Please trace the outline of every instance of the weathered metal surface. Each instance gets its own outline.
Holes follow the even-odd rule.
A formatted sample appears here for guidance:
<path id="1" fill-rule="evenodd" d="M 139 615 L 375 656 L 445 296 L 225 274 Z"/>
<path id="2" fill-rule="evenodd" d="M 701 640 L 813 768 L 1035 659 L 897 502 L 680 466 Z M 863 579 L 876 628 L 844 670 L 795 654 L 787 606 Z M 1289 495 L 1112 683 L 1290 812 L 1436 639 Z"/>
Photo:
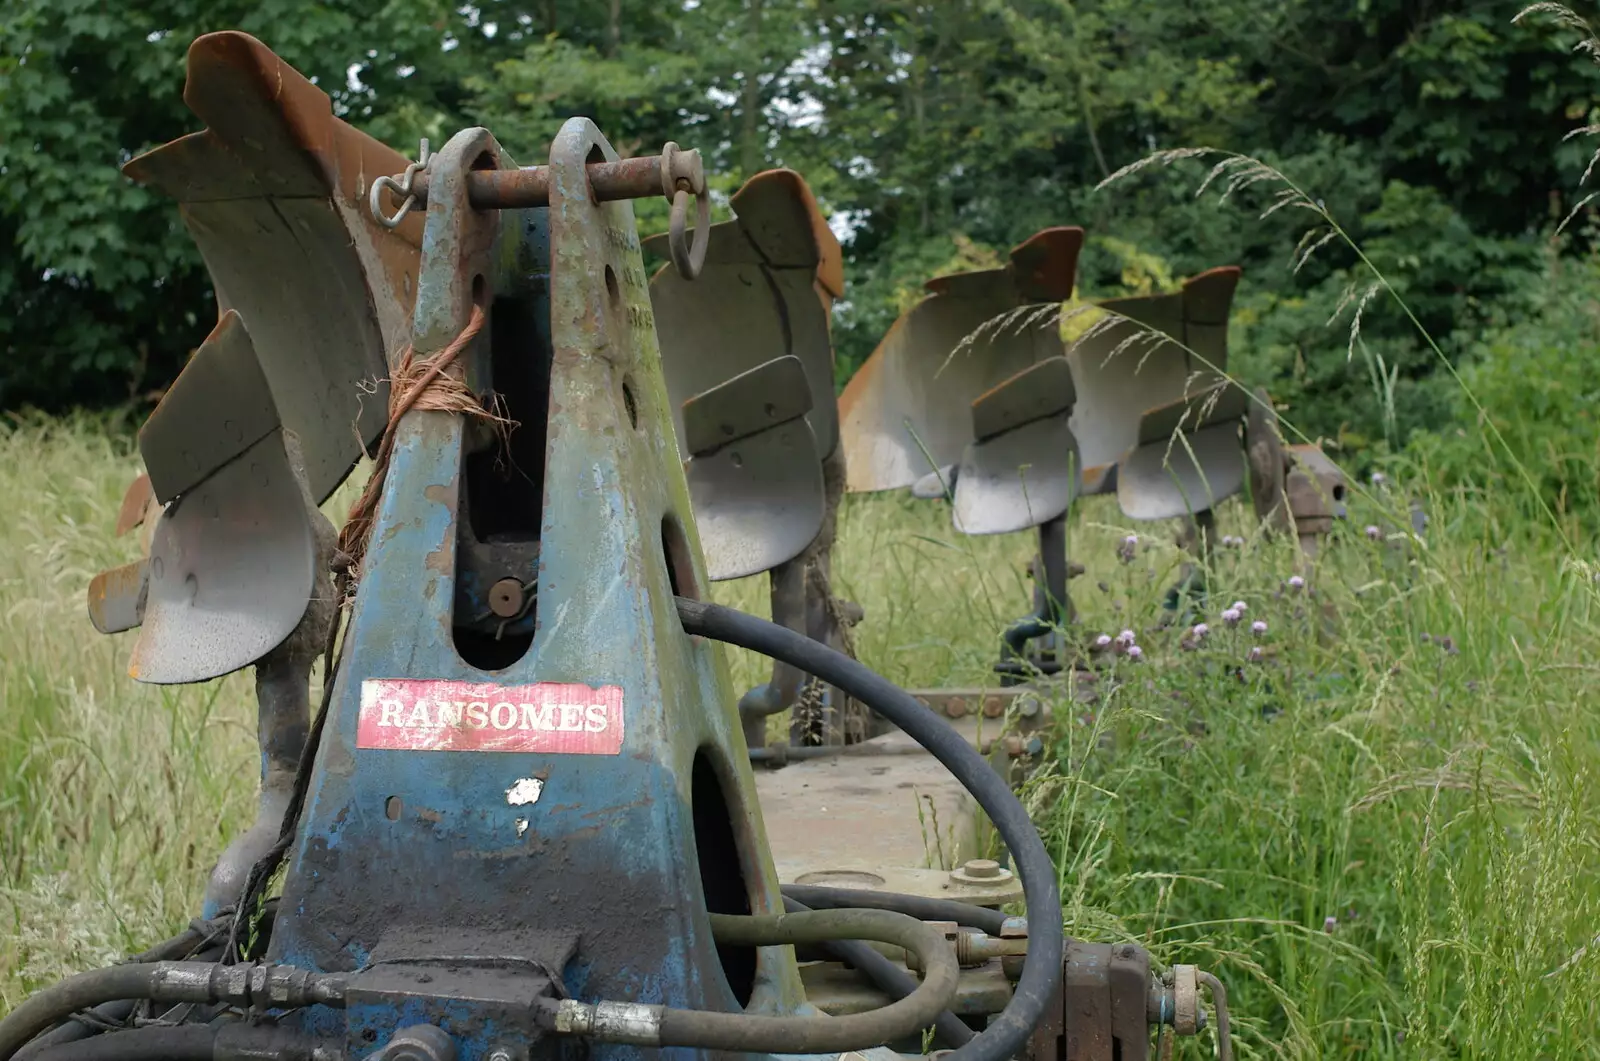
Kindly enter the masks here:
<path id="1" fill-rule="evenodd" d="M 1080 464 L 1077 444 L 1064 411 L 968 446 L 956 477 L 952 516 L 955 529 L 974 535 L 1009 533 L 1038 526 L 1065 513 L 1078 490 Z"/>
<path id="2" fill-rule="evenodd" d="M 216 326 L 184 368 L 139 432 L 139 446 L 155 498 L 163 504 L 191 489 L 280 427 L 279 413 L 245 325 L 236 311 L 229 309 L 222 314 Z"/>
<path id="3" fill-rule="evenodd" d="M 1173 518 L 1205 511 L 1241 490 L 1247 473 L 1238 422 L 1229 422 L 1182 433 L 1167 441 L 1141 446 L 1125 456 L 1119 465 L 1117 495 L 1123 513 L 1131 519 L 1154 520 Z"/>
<path id="4" fill-rule="evenodd" d="M 1130 944 L 1111 945 L 1068 940 L 1063 980 L 1052 1015 L 1035 1030 L 1028 1053 L 1029 1061 L 1147 1061 L 1150 1055 L 1149 1009 L 1151 993 L 1150 958 L 1146 950 Z"/>
<path id="5" fill-rule="evenodd" d="M 777 358 L 732 377 L 726 381 L 684 402 L 682 406 L 686 451 L 690 459 L 804 416 L 811 409 L 811 395 L 807 387 L 804 369 L 799 359 L 791 355 Z"/>
<path id="6" fill-rule="evenodd" d="M 311 595 L 315 572 L 314 532 L 309 511 L 280 432 L 273 432 L 166 508 L 156 525 L 149 556 L 149 586 L 140 633 L 128 671 L 137 680 L 158 684 L 179 684 L 210 680 L 250 664 L 283 642 L 299 623 Z"/>
<path id="7" fill-rule="evenodd" d="M 769 570 L 798 556 L 814 541 L 825 519 L 824 479 L 811 429 L 804 419 L 797 418 L 689 460 L 685 468 L 692 502 L 703 536 L 708 575 L 716 580 L 746 577 Z"/>
<path id="8" fill-rule="evenodd" d="M 699 279 L 690 282 L 664 268 L 651 279 L 651 296 L 662 344 L 662 355 L 680 446 L 689 451 L 683 434 L 682 403 L 776 357 L 788 355 L 800 359 L 812 396 L 807 419 L 818 441 L 819 459 L 833 452 L 838 432 L 829 319 L 832 301 L 843 290 L 839 247 L 802 178 L 789 170 L 773 170 L 753 176 L 730 200 L 737 219 L 712 226 L 706 265 Z M 665 252 L 665 234 L 645 241 L 653 251 Z"/>
<path id="9" fill-rule="evenodd" d="M 208 266 L 217 291 L 219 315 L 235 308 L 248 324 L 263 371 L 286 426 L 300 438 L 312 492 L 319 502 L 333 491 L 383 429 L 387 399 L 387 352 L 400 347 L 408 336 L 422 221 L 413 217 L 391 232 L 370 219 L 363 202 L 370 181 L 405 167 L 405 158 L 333 116 L 329 97 L 252 37 L 231 31 L 200 36 L 189 48 L 185 102 L 209 127 L 134 159 L 125 166 L 127 175 L 180 201 L 183 219 Z"/>
<path id="10" fill-rule="evenodd" d="M 791 954 L 784 948 L 718 951 L 710 937 L 705 911 L 776 913 L 781 906 L 720 650 L 682 634 L 671 594 L 701 595 L 707 583 L 670 415 L 630 205 L 595 203 L 588 194 L 585 162 L 617 155 L 589 121 L 567 122 L 551 150 L 548 394 L 535 631 L 525 651 L 489 670 L 470 664 L 452 647 L 458 525 L 468 517 L 462 493 L 463 423 L 455 414 L 415 411 L 401 421 L 331 709 L 271 946 L 280 959 L 322 970 L 358 968 L 391 928 L 426 925 L 445 930 L 560 925 L 576 931 L 580 943 L 563 976 L 575 996 L 726 1010 L 793 1011 L 803 1003 Z M 466 751 L 413 752 L 359 747 L 357 736 L 364 682 L 393 678 L 473 682 L 508 688 L 551 682 L 620 687 L 626 728 L 618 755 Z M 469 304 L 459 289 L 472 278 L 456 251 L 472 242 L 464 188 L 447 189 L 448 175 L 498 148 L 482 130 L 460 134 L 432 167 L 425 259 L 415 329 L 420 357 L 443 347 L 465 325 Z M 462 1044 L 467 1057 L 479 1057 L 497 1032 L 486 1020 Z M 634 1048 L 596 1044 L 590 1052 L 599 1059 L 640 1057 Z M 533 347 L 490 352 L 495 366 L 537 354 Z M 484 286 L 498 293 L 504 281 L 491 270 Z M 369 1049 L 355 1039 L 353 1058 Z"/>
<path id="11" fill-rule="evenodd" d="M 957 529 L 968 534 L 1007 533 L 1034 527 L 1064 513 L 1076 493 L 1080 475 L 1078 448 L 1067 421 L 1075 394 L 1066 357 L 1050 357 L 1031 366 L 980 396 L 972 403 L 973 442 L 966 446 L 953 488 L 953 520 Z"/>
<path id="12" fill-rule="evenodd" d="M 1264 388 L 1257 388 L 1246 419 L 1245 438 L 1253 507 L 1257 519 L 1273 531 L 1287 532 L 1292 529 L 1293 522 L 1286 495 L 1286 478 L 1289 461 L 1278 427 L 1276 413 Z"/>
<path id="13" fill-rule="evenodd" d="M 119 633 L 138 627 L 142 622 L 148 588 L 149 566 L 147 559 L 141 560 L 99 573 L 91 581 L 88 592 L 88 608 L 92 624 L 101 635 Z"/>
<path id="14" fill-rule="evenodd" d="M 706 266 L 694 282 L 665 267 L 653 277 L 650 288 L 679 445 L 688 461 L 688 480 L 711 579 L 719 581 L 767 571 L 798 556 L 819 534 L 827 511 L 821 462 L 835 450 L 837 433 L 829 320 L 839 250 L 803 180 L 790 171 L 778 170 L 755 175 L 731 200 L 737 219 L 712 226 Z M 713 453 L 711 443 L 718 437 L 730 445 Z M 664 236 L 648 242 L 655 250 L 664 250 Z M 714 420 L 709 437 L 696 425 Z M 712 404 L 719 410 L 714 418 L 705 415 Z"/>
<path id="15" fill-rule="evenodd" d="M 130 484 L 125 493 L 120 506 L 114 533 L 120 537 L 130 532 L 145 522 L 155 498 L 148 474 L 141 473 Z"/>
<path id="16" fill-rule="evenodd" d="M 841 436 L 846 451 L 850 491 L 878 491 L 909 487 L 935 468 L 959 462 L 973 435 L 970 404 L 986 391 L 1037 362 L 1062 354 L 1062 344 L 1051 315 L 1042 323 L 1021 319 L 1001 321 L 1007 314 L 1029 304 L 1065 300 L 1071 293 L 1084 230 L 1077 228 L 1045 229 L 1012 251 L 1006 268 L 935 278 L 925 285 L 929 295 L 898 319 L 840 396 Z"/>
<path id="17" fill-rule="evenodd" d="M 697 149 L 671 153 L 592 163 L 587 167 L 587 179 L 594 198 L 600 202 L 647 198 L 664 194 L 669 189 L 675 189 L 680 181 L 687 182 L 692 190 L 705 187 L 702 161 Z M 550 170 L 544 166 L 476 171 L 467 176 L 468 203 L 477 210 L 510 210 L 548 207 L 550 191 Z M 411 189 L 418 205 L 425 206 L 428 198 L 429 172 L 423 169 L 415 178 Z M 669 163 L 664 174 L 663 162 Z"/>
<path id="18" fill-rule="evenodd" d="M 1226 369 L 1226 332 L 1229 307 L 1241 271 L 1234 266 L 1210 270 L 1186 281 L 1180 292 L 1102 301 L 1098 306 L 1112 317 L 1095 325 L 1067 348 L 1079 397 L 1071 421 L 1083 458 L 1084 495 L 1121 491 L 1112 470 L 1139 441 L 1140 423 L 1146 411 L 1176 401 L 1216 382 L 1216 372 Z"/>
<path id="19" fill-rule="evenodd" d="M 803 761 L 755 775 L 761 810 L 779 878 L 785 883 L 822 882 L 824 873 L 833 884 L 874 887 L 900 870 L 933 869 L 946 871 L 979 854 L 976 807 L 962 785 L 940 764 L 897 731 L 870 739 L 846 753 Z M 954 723 L 976 747 L 981 721 L 971 717 Z M 1001 726 L 989 723 L 997 734 Z"/>
<path id="20" fill-rule="evenodd" d="M 1247 394 L 1232 384 L 1214 384 L 1197 387 L 1192 379 L 1181 397 L 1147 411 L 1138 424 L 1137 446 L 1121 459 L 1116 491 L 1124 514 L 1134 519 L 1149 520 L 1180 517 L 1207 511 L 1242 489 L 1247 471 L 1244 449 L 1238 436 L 1249 402 Z"/>

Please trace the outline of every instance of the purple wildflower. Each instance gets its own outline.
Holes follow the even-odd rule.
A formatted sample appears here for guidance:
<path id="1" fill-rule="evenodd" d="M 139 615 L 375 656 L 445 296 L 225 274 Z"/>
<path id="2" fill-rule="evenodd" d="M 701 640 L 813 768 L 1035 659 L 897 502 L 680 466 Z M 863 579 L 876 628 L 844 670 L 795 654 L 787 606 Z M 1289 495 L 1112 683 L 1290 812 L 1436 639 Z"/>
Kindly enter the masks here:
<path id="1" fill-rule="evenodd" d="M 1229 608 L 1221 613 L 1221 617 L 1225 624 L 1231 628 L 1237 626 L 1241 618 L 1241 613 L 1237 610 L 1233 608 Z"/>
<path id="2" fill-rule="evenodd" d="M 1305 582 L 1304 577 L 1297 575 L 1293 575 L 1286 581 L 1291 590 L 1298 591 L 1304 588 Z"/>
<path id="3" fill-rule="evenodd" d="M 1196 624 L 1193 628 L 1192 633 L 1195 638 L 1204 638 L 1209 632 L 1209 627 L 1204 622 Z"/>
<path id="4" fill-rule="evenodd" d="M 1258 636 L 1262 636 L 1266 634 L 1268 628 L 1266 622 L 1261 620 L 1256 620 L 1251 625 L 1251 630 L 1254 635 Z"/>
<path id="5" fill-rule="evenodd" d="M 1260 662 L 1263 658 L 1263 651 L 1261 646 L 1257 645 L 1250 648 L 1247 658 L 1250 662 Z"/>
<path id="6" fill-rule="evenodd" d="M 1367 525 L 1365 529 L 1365 533 L 1369 540 L 1376 541 L 1382 537 L 1382 531 L 1375 525 Z"/>
<path id="7" fill-rule="evenodd" d="M 1135 644 L 1129 646 L 1126 654 L 1130 660 L 1137 661 L 1141 659 L 1143 654 L 1143 649 L 1139 646 Z"/>

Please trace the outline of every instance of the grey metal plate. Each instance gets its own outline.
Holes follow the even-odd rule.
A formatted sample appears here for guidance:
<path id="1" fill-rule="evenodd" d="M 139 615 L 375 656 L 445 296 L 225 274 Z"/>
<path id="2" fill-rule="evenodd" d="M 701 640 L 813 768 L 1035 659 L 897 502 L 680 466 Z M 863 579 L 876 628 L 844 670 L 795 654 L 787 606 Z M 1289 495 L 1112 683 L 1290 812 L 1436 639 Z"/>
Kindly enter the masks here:
<path id="1" fill-rule="evenodd" d="M 686 401 L 680 412 L 684 426 L 684 452 L 690 458 L 699 456 L 805 415 L 810 407 L 810 396 L 804 370 L 798 358 L 784 355 L 744 372 Z"/>
<path id="2" fill-rule="evenodd" d="M 299 623 L 312 591 L 315 561 L 313 530 L 302 491 L 291 470 L 280 433 L 273 432 L 166 509 L 156 526 L 149 557 L 149 593 L 129 673 L 140 681 L 159 685 L 207 681 L 246 666 L 283 642 Z"/>
<path id="3" fill-rule="evenodd" d="M 1246 463 L 1237 420 L 1201 429 L 1183 436 L 1137 447 L 1118 464 L 1117 497 L 1124 514 L 1137 521 L 1175 518 L 1210 509 L 1242 489 L 1246 473 Z"/>
<path id="4" fill-rule="evenodd" d="M 139 432 L 139 447 L 155 498 L 164 504 L 191 488 L 278 428 L 279 416 L 244 322 L 235 310 L 227 310 L 187 364 Z"/>
<path id="5" fill-rule="evenodd" d="M 1051 304 L 1070 295 L 1083 232 L 1073 227 L 1045 229 L 1011 251 L 1008 267 L 937 277 L 924 285 L 932 294 L 899 318 L 839 397 L 841 443 L 845 449 L 849 491 L 866 492 L 907 488 L 939 466 L 958 464 L 973 435 L 970 404 L 987 390 L 1037 362 L 1063 353 Z M 1009 312 L 1044 302 L 1040 315 Z"/>
<path id="6" fill-rule="evenodd" d="M 1138 442 L 1139 425 L 1145 410 L 1183 396 L 1188 377 L 1188 360 L 1183 347 L 1176 342 L 1160 341 L 1128 320 L 1098 325 L 1068 348 L 1067 355 L 1077 391 L 1077 401 L 1072 414 L 1072 429 L 1078 441 L 1085 469 L 1097 469 L 1114 464 Z M 1181 335 L 1181 296 L 1176 295 L 1159 299 L 1106 302 L 1167 335 Z"/>
<path id="7" fill-rule="evenodd" d="M 243 200 L 185 205 L 182 213 L 225 304 L 237 309 L 248 325 L 255 350 L 284 423 L 301 441 L 312 496 L 320 503 L 345 479 L 367 445 L 380 436 L 387 419 L 387 364 L 364 269 L 352 249 L 350 233 L 326 200 Z"/>
<path id="8" fill-rule="evenodd" d="M 953 520 L 956 529 L 972 535 L 1008 533 L 1033 528 L 1064 513 L 1078 492 L 1080 463 L 1077 445 L 1068 424 L 1068 415 L 1063 412 L 967 447 L 955 482 Z"/>
<path id="9" fill-rule="evenodd" d="M 821 462 L 811 430 L 801 418 L 684 462 L 690 494 L 710 580 L 719 581 L 746 577 L 768 570 L 802 553 L 816 537 L 824 520 L 825 490 Z"/>
<path id="10" fill-rule="evenodd" d="M 1038 362 L 981 395 L 972 404 L 973 437 L 980 442 L 1041 418 L 1070 410 L 1075 398 L 1075 391 L 1066 357 L 1052 357 Z"/>
<path id="11" fill-rule="evenodd" d="M 1165 404 L 1148 409 L 1141 418 L 1137 441 L 1142 445 L 1163 441 L 1179 430 L 1192 431 L 1216 424 L 1244 419 L 1248 414 L 1250 402 L 1246 393 L 1236 386 L 1224 383 L 1197 389 L 1191 384 L 1184 396 Z"/>
<path id="12" fill-rule="evenodd" d="M 916 481 L 911 488 L 912 495 L 917 499 L 928 500 L 944 498 L 953 490 L 959 465 L 950 464 L 929 473 Z"/>
<path id="13" fill-rule="evenodd" d="M 91 580 L 88 595 L 88 608 L 92 624 L 100 634 L 113 634 L 136 628 L 141 624 L 148 582 L 148 560 L 141 560 L 102 572 Z"/>
<path id="14" fill-rule="evenodd" d="M 840 400 L 842 440 L 846 450 L 849 488 L 853 491 L 891 490 L 909 486 L 936 467 L 958 463 L 972 436 L 971 402 L 987 390 L 1039 360 L 1060 354 L 1060 342 L 1053 329 L 984 329 L 984 334 L 963 346 L 962 341 L 1017 306 L 1015 295 L 969 298 L 943 293 L 925 299 L 897 321 L 876 352 L 851 380 Z"/>

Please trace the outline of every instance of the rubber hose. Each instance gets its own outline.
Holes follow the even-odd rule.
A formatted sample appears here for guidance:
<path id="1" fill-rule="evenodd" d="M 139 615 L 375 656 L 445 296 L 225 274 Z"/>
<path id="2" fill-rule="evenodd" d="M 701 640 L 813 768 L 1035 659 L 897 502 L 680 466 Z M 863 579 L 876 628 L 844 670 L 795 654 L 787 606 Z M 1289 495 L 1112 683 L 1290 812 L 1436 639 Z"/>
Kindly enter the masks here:
<path id="1" fill-rule="evenodd" d="M 895 1000 L 907 997 L 913 993 L 918 985 L 914 976 L 868 944 L 857 940 L 833 940 L 817 945 L 833 960 L 848 964 L 868 979 L 872 984 Z M 974 1037 L 975 1032 L 953 1012 L 947 1009 L 937 1015 L 933 1025 L 937 1037 L 946 1047 L 953 1048 L 964 1044 Z M 785 894 L 784 899 L 786 911 L 799 913 L 809 912 L 809 908 Z"/>
<path id="2" fill-rule="evenodd" d="M 103 1032 L 98 1024 L 122 1024 L 140 1000 L 124 999 L 106 1003 L 87 1011 L 96 1023 L 87 1022 L 74 1017 L 69 1018 L 31 1040 L 14 1054 L 13 1061 L 36 1061 L 37 1052 L 45 1047 L 78 1041 Z M 192 948 L 206 938 L 199 933 L 190 930 L 129 959 L 128 964 L 165 960 L 184 959 L 213 963 L 221 957 L 220 947 L 212 946 L 191 955 Z"/>
<path id="3" fill-rule="evenodd" d="M 978 929 L 992 936 L 1000 936 L 1007 917 L 1001 912 L 959 901 L 935 899 L 898 893 L 881 892 L 812 885 L 782 885 L 782 896 L 793 898 L 811 908 L 864 908 L 893 910 L 927 921 L 952 921 L 964 926 Z"/>
<path id="4" fill-rule="evenodd" d="M 103 1034 L 80 1041 L 46 1047 L 36 1054 L 37 1061 L 209 1061 L 213 1059 L 218 1029 L 200 1024 L 171 1027 L 152 1026 Z"/>
<path id="5" fill-rule="evenodd" d="M 18 1050 L 41 1032 L 81 1010 L 116 1000 L 148 997 L 158 965 L 140 963 L 117 966 L 78 974 L 43 990 L 26 999 L 0 1022 L 0 1061 L 9 1061 Z"/>
<path id="6" fill-rule="evenodd" d="M 988 816 L 1011 853 L 1032 920 L 1026 961 L 1010 1002 L 983 1032 L 951 1053 L 945 1061 L 1005 1061 L 1021 1052 L 1033 1031 L 1045 1017 L 1063 976 L 1064 942 L 1057 871 L 1023 806 L 1000 775 L 947 723 L 931 713 L 912 696 L 854 660 L 814 640 L 767 621 L 712 603 L 679 598 L 676 602 L 684 631 L 742 647 L 793 665 L 838 688 L 900 728 L 950 770 Z"/>
<path id="7" fill-rule="evenodd" d="M 807 1054 L 835 1053 L 888 1043 L 930 1028 L 955 996 L 960 971 L 953 951 L 940 932 L 923 922 L 888 910 L 827 910 L 792 914 L 745 916 L 710 914 L 712 933 L 718 944 L 754 946 L 792 945 L 846 939 L 870 939 L 904 948 L 916 954 L 926 969 L 922 983 L 909 995 L 875 1011 L 838 1017 L 772 1016 L 667 1008 L 660 1015 L 659 1045 L 739 1052 Z"/>

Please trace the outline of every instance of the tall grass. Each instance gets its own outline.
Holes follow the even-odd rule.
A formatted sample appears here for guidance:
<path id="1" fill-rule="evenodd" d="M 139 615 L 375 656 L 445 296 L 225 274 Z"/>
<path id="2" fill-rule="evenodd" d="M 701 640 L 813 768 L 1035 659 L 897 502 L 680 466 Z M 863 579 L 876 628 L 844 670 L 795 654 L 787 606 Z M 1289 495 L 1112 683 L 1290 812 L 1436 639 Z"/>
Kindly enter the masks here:
<path id="1" fill-rule="evenodd" d="M 1600 986 L 1599 719 L 1592 707 L 1600 638 L 1592 576 L 1558 559 L 1557 539 L 1539 521 L 1490 511 L 1476 496 L 1432 496 L 1426 542 L 1368 539 L 1364 527 L 1383 518 L 1359 507 L 1330 546 L 1315 581 L 1316 603 L 1285 584 L 1295 565 L 1290 545 L 1256 538 L 1239 503 L 1223 506 L 1223 529 L 1247 544 L 1218 552 L 1203 615 L 1214 631 L 1192 652 L 1152 624 L 1183 555 L 1147 527 L 1124 526 L 1111 503 L 1084 503 L 1072 518 L 1073 553 L 1090 571 L 1072 585 L 1088 631 L 1136 629 L 1149 659 L 1121 665 L 1097 705 L 1058 705 L 1045 766 L 1025 794 L 1059 862 L 1069 928 L 1084 937 L 1139 940 L 1162 958 L 1214 966 L 1232 989 L 1242 1057 L 1566 1058 L 1592 1056 Z M 173 930 L 193 915 L 210 861 L 253 814 L 255 760 L 248 684 L 242 679 L 162 691 L 124 677 L 128 639 L 95 636 L 82 610 L 86 578 L 138 548 L 108 533 L 133 462 L 127 442 L 95 425 L 32 423 L 0 433 L 0 480 L 13 507 L 0 535 L 0 930 L 0 1009 L 43 981 L 117 957 Z M 1001 623 L 1027 609 L 1020 568 L 1032 547 L 1025 535 L 976 540 L 954 534 L 944 505 L 867 497 L 844 507 L 838 589 L 867 608 L 857 641 L 864 660 L 906 686 L 984 682 Z M 1216 619 L 1237 598 L 1269 626 L 1261 640 Z M 759 579 L 719 587 L 723 600 L 763 611 L 764 585 Z M 1322 601 L 1336 606 L 1341 636 L 1325 637 L 1318 619 Z M 739 654 L 737 681 L 757 681 L 766 664 Z M 1143 536 L 1132 563 L 1119 562 L 1116 547 L 1127 532 Z M 1247 662 L 1253 643 L 1274 649 L 1266 662 Z M 1206 1056 L 1205 1043 L 1180 1044 L 1180 1056 Z"/>

